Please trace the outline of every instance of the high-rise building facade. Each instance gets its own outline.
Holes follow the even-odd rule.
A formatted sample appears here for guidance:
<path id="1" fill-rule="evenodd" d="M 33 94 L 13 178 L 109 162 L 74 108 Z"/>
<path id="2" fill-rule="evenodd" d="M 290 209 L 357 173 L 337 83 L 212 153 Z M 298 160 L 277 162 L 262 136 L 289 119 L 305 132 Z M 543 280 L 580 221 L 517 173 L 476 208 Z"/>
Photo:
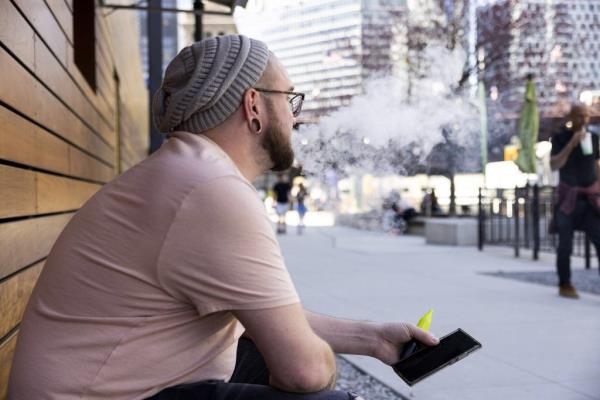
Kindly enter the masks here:
<path id="1" fill-rule="evenodd" d="M 516 133 L 514 125 L 523 102 L 526 75 L 533 73 L 542 122 L 563 116 L 572 101 L 579 100 L 583 91 L 600 90 L 600 3 L 596 0 L 558 1 L 538 0 L 502 0 L 477 9 L 477 46 L 482 78 L 488 92 L 488 108 L 492 125 L 504 132 L 498 133 L 506 139 Z M 546 137 L 551 133 L 543 128 L 539 135 Z"/>
<path id="2" fill-rule="evenodd" d="M 204 10 L 209 13 L 203 15 L 202 22 L 203 38 L 209 38 L 215 36 L 233 34 L 237 33 L 237 29 L 232 15 L 227 15 L 209 14 L 212 12 L 217 12 L 226 13 L 230 12 L 230 8 L 210 1 L 204 1 Z M 178 13 L 178 51 L 194 42 L 195 22 L 195 15 L 190 13 Z M 182 9 L 192 9 L 194 0 L 177 0 L 178 7 Z"/>
<path id="3" fill-rule="evenodd" d="M 260 13 L 253 14 L 251 9 L 242 16 L 236 15 L 242 32 L 264 40 L 282 62 L 295 86 L 295 90 L 308 93 L 303 110 L 303 118 L 311 120 L 335 110 L 348 103 L 353 96 L 362 93 L 364 80 L 373 74 L 394 72 L 394 64 L 402 60 L 401 51 L 402 40 L 398 40 L 397 21 L 404 16 L 404 1 L 376 0 L 306 0 L 300 1 L 283 0 L 276 2 L 262 2 Z M 262 18 L 265 23 L 257 23 L 256 18 Z"/>
<path id="4" fill-rule="evenodd" d="M 178 47 L 178 37 L 177 32 L 178 28 L 177 17 L 177 13 L 171 12 L 162 12 L 162 32 L 163 38 L 162 42 L 163 60 L 162 59 L 163 72 L 177 53 Z M 140 27 L 140 49 L 142 57 L 142 63 L 144 70 L 144 76 L 147 83 L 148 80 L 149 69 L 148 56 L 148 28 L 147 23 L 149 11 L 138 11 Z M 164 8 L 177 8 L 177 0 L 162 0 L 161 6 Z"/>

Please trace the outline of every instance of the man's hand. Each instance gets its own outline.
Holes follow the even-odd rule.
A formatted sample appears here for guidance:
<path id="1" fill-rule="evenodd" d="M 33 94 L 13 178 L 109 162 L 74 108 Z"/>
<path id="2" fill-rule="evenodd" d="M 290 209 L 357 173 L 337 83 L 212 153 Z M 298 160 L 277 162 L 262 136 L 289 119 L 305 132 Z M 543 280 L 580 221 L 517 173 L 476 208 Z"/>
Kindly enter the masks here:
<path id="1" fill-rule="evenodd" d="M 378 334 L 378 339 L 374 353 L 374 357 L 389 365 L 393 365 L 399 361 L 399 356 L 404 345 L 412 339 L 429 346 L 437 345 L 440 341 L 430 333 L 423 330 L 410 323 L 399 322 L 397 323 L 383 323 L 379 325 Z"/>
<path id="2" fill-rule="evenodd" d="M 431 334 L 409 323 L 394 322 L 390 323 L 381 323 L 341 319 L 315 313 L 305 310 L 306 316 L 312 328 L 321 338 L 327 342 L 335 353 L 364 355 L 374 357 L 389 365 L 396 363 L 399 359 L 399 353 L 407 342 L 414 339 L 427 345 L 435 345 L 440 342 Z"/>
<path id="3" fill-rule="evenodd" d="M 551 156 L 550 160 L 550 164 L 551 170 L 555 171 L 561 169 L 566 163 L 573 149 L 579 145 L 581 141 L 585 138 L 586 134 L 585 129 L 580 129 L 572 134 L 571 138 L 567 144 L 557 155 Z"/>
<path id="4" fill-rule="evenodd" d="M 580 144 L 580 142 L 584 139 L 586 135 L 586 131 L 583 129 L 581 129 L 573 133 L 571 140 L 570 140 L 572 147 L 575 147 Z"/>

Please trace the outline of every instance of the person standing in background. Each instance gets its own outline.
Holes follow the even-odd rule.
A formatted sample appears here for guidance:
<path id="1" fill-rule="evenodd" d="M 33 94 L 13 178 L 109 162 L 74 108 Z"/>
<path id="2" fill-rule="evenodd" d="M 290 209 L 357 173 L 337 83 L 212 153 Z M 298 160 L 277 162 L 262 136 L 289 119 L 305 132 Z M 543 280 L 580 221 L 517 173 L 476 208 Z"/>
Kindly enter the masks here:
<path id="1" fill-rule="evenodd" d="M 585 231 L 595 247 L 597 255 L 600 259 L 600 165 L 598 160 L 600 159 L 599 139 L 597 135 L 592 135 L 586 130 L 590 119 L 588 107 L 582 104 L 574 103 L 571 108 L 566 126 L 552 138 L 552 147 L 550 163 L 551 169 L 559 171 L 559 181 L 552 228 L 559 235 L 556 263 L 559 280 L 559 295 L 568 298 L 579 298 L 578 294 L 571 282 L 571 269 L 570 260 L 572 251 L 574 231 L 579 230 Z"/>
<path id="2" fill-rule="evenodd" d="M 287 226 L 286 223 L 286 214 L 289 209 L 291 201 L 291 194 L 290 196 L 291 187 L 289 183 L 285 180 L 284 174 L 279 173 L 277 183 L 273 187 L 273 191 L 275 199 L 276 205 L 276 212 L 278 216 L 277 229 L 277 234 L 285 234 Z"/>
<path id="3" fill-rule="evenodd" d="M 299 183 L 298 187 L 298 191 L 296 195 L 297 210 L 299 219 L 297 228 L 297 232 L 300 236 L 302 234 L 305 227 L 304 223 L 304 219 L 307 209 L 305 204 L 305 200 L 308 195 L 308 192 L 303 183 Z"/>

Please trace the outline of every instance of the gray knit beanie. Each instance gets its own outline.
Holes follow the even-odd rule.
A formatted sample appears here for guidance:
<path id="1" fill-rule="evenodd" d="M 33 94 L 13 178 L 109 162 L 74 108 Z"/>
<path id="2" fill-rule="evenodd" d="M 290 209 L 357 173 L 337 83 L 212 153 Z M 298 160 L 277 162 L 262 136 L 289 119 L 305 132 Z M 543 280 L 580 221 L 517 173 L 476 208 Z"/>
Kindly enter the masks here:
<path id="1" fill-rule="evenodd" d="M 154 122 L 160 132 L 166 133 L 176 130 L 198 133 L 217 126 L 227 119 L 241 104 L 243 93 L 257 82 L 266 67 L 270 52 L 264 43 L 241 35 L 228 35 L 210 38 L 197 42 L 185 48 L 171 61 L 166 70 L 161 87 L 154 95 L 152 109 Z"/>

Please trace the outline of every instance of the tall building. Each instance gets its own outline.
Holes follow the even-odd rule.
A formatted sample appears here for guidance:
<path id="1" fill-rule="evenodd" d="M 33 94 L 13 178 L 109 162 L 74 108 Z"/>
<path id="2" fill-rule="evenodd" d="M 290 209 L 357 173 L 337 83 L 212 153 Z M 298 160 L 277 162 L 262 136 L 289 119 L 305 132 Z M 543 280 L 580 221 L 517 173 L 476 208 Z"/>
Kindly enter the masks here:
<path id="1" fill-rule="evenodd" d="M 238 32 L 232 15 L 225 15 L 205 14 L 202 19 L 203 29 L 203 37 L 207 38 L 220 35 L 234 34 Z M 180 13 L 178 16 L 178 51 L 194 42 L 195 24 L 195 15 L 187 13 Z M 230 12 L 230 7 L 217 4 L 210 1 L 204 1 L 204 10 L 208 12 Z M 182 9 L 193 9 L 193 0 L 178 0 L 178 6 Z"/>
<path id="2" fill-rule="evenodd" d="M 495 141 L 505 142 L 516 133 L 515 123 L 523 101 L 526 75 L 530 73 L 534 75 L 542 124 L 540 137 L 547 137 L 551 132 L 551 121 L 564 115 L 571 101 L 580 99 L 581 92 L 600 89 L 600 3 L 596 0 L 558 1 L 536 0 L 502 0 L 477 9 L 477 45 L 482 79 L 488 91 L 488 108 L 490 116 L 490 128 L 496 128 Z M 495 154 L 499 151 L 496 145 Z"/>
<path id="3" fill-rule="evenodd" d="M 394 66 L 403 59 L 401 51 L 402 41 L 397 39 L 400 34 L 398 22 L 405 16 L 405 2 L 385 0 L 306 0 L 300 1 L 282 0 L 277 2 L 263 2 L 253 10 L 251 6 L 236 15 L 241 32 L 264 40 L 284 65 L 297 90 L 307 94 L 302 116 L 309 120 L 317 118 L 347 104 L 353 96 L 362 93 L 365 78 L 377 73 L 396 72 Z"/>
<path id="4" fill-rule="evenodd" d="M 162 39 L 163 55 L 162 70 L 164 71 L 170 61 L 176 56 L 178 49 L 178 20 L 177 13 L 171 12 L 163 12 L 162 17 L 163 41 Z M 140 27 L 140 48 L 142 56 L 142 63 L 144 71 L 144 76 L 147 83 L 148 80 L 149 69 L 148 56 L 148 38 L 147 21 L 148 11 L 139 11 L 138 15 Z M 162 0 L 161 6 L 164 8 L 177 8 L 177 0 Z"/>

